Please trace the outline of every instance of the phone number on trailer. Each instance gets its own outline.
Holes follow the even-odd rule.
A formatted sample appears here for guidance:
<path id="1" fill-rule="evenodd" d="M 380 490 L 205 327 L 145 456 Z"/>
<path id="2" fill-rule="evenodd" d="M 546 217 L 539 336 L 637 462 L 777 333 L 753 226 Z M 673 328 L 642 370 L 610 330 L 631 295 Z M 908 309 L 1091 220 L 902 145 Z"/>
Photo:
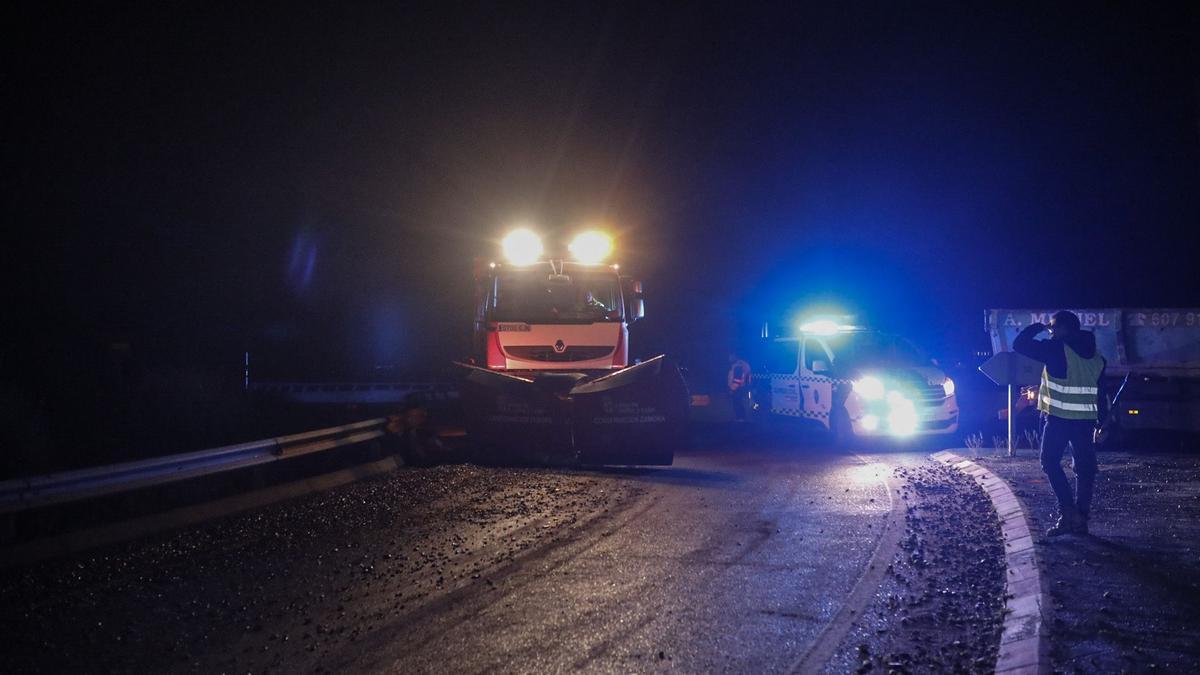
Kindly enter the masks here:
<path id="1" fill-rule="evenodd" d="M 1200 325 L 1200 313 L 1194 312 L 1158 312 L 1156 313 L 1131 313 L 1127 318 L 1128 325 L 1133 326 L 1169 327 L 1182 326 L 1190 327 Z"/>

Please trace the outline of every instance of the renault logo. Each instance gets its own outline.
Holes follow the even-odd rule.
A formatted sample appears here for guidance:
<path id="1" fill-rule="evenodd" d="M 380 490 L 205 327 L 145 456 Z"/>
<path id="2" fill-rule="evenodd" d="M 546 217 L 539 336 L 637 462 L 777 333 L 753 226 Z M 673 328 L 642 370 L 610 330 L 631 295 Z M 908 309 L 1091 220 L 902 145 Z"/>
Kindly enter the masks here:
<path id="1" fill-rule="evenodd" d="M 557 353 L 562 353 L 566 350 L 566 345 L 562 339 L 558 339 L 553 345 L 554 349 Z"/>

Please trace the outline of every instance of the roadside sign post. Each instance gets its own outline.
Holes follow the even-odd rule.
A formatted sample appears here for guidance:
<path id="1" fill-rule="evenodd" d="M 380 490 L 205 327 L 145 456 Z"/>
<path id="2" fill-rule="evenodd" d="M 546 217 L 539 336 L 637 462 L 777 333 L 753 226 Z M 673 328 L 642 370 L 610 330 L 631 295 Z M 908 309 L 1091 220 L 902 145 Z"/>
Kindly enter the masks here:
<path id="1" fill-rule="evenodd" d="M 1007 448 L 1009 457 L 1015 457 L 1014 430 L 1014 419 L 1015 415 L 1013 395 L 1013 386 L 1010 382 L 1007 386 Z"/>
<path id="2" fill-rule="evenodd" d="M 1007 387 L 1007 413 L 1008 455 L 1015 458 L 1014 423 L 1014 386 L 1028 385 L 1040 383 L 1043 366 L 1040 362 L 1015 352 L 1000 352 L 978 367 L 980 371 L 995 383 Z"/>

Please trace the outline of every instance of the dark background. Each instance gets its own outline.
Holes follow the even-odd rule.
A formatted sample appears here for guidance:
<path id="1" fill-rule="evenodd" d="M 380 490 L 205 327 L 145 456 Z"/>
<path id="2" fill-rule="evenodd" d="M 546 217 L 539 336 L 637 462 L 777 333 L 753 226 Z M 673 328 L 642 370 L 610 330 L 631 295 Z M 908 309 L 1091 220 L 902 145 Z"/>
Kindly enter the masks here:
<path id="1" fill-rule="evenodd" d="M 208 395 L 240 386 L 242 354 L 250 351 L 252 377 L 272 379 L 386 379 L 439 369 L 468 350 L 471 260 L 496 255 L 498 237 L 519 220 L 563 236 L 586 223 L 603 223 L 617 233 L 621 263 L 647 282 L 649 318 L 635 328 L 635 353 L 674 353 L 696 369 L 722 369 L 726 348 L 757 333 L 761 322 L 788 323 L 814 304 L 846 308 L 864 322 L 907 333 L 950 360 L 986 347 L 982 310 L 1001 306 L 1158 307 L 1199 305 L 1200 131 L 1197 12 L 1183 3 L 970 7 L 957 4 L 839 3 L 787 11 L 768 5 L 491 5 L 312 8 L 180 3 L 132 8 L 30 8 L 8 26 L 5 53 L 10 338 L 1 354 L 8 416 L 54 429 L 70 411 L 110 406 L 136 392 L 176 390 L 181 382 Z"/>

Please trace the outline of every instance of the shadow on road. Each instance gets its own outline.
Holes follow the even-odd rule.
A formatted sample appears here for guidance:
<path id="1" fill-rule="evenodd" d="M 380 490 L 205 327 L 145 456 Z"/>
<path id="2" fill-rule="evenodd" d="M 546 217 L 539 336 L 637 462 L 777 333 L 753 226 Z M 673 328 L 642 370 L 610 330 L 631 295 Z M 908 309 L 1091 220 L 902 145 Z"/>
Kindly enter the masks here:
<path id="1" fill-rule="evenodd" d="M 741 479 L 732 473 L 673 466 L 669 467 L 596 467 L 590 469 L 593 473 L 610 476 L 618 476 L 640 481 L 673 484 L 685 484 L 701 486 L 729 485 L 739 483 Z"/>
<path id="2" fill-rule="evenodd" d="M 958 439 L 953 436 L 906 438 L 854 439 L 847 441 L 835 441 L 825 433 L 804 428 L 791 428 L 779 425 L 738 424 L 734 423 L 716 424 L 693 424 L 687 449 L 679 454 L 686 455 L 726 454 L 731 451 L 747 451 L 783 454 L 802 452 L 807 455 L 837 455 L 847 453 L 880 454 L 924 452 L 933 453 L 952 447 L 959 447 Z"/>
<path id="3" fill-rule="evenodd" d="M 1143 583 L 1165 589 L 1169 593 L 1177 597 L 1186 598 L 1200 606 L 1200 593 L 1189 575 L 1180 575 L 1169 556 L 1161 555 L 1150 547 L 1137 547 L 1118 541 L 1094 535 L 1089 535 L 1064 544 L 1073 544 L 1077 550 L 1091 553 L 1088 558 L 1097 569 L 1110 568 L 1110 574 L 1120 573 L 1142 581 Z M 1067 547 L 1057 546 L 1062 549 Z"/>

